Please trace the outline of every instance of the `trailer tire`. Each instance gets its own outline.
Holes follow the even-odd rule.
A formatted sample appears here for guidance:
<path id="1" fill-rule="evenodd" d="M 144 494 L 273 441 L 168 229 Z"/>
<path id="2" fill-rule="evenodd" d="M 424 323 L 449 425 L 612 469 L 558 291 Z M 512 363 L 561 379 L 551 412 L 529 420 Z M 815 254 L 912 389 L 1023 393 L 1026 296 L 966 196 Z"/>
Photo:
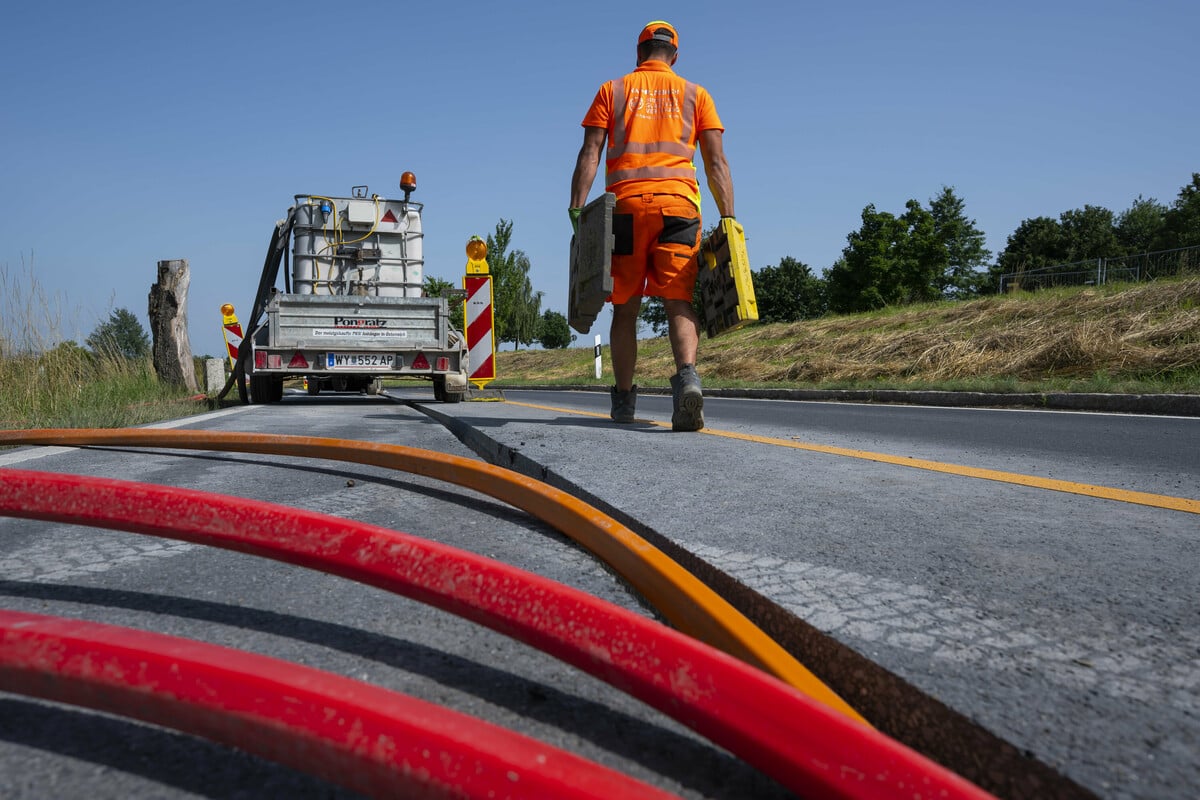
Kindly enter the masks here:
<path id="1" fill-rule="evenodd" d="M 281 401 L 283 392 L 283 380 L 266 376 L 251 375 L 250 380 L 250 397 L 251 403 L 258 404 L 275 403 Z"/>
<path id="2" fill-rule="evenodd" d="M 434 397 L 436 401 L 447 403 L 456 403 L 461 402 L 464 394 L 447 391 L 447 382 L 445 377 L 433 377 Z"/>
<path id="3" fill-rule="evenodd" d="M 308 395 L 315 396 L 320 393 L 320 379 L 313 376 L 311 376 L 306 379 L 307 391 Z"/>

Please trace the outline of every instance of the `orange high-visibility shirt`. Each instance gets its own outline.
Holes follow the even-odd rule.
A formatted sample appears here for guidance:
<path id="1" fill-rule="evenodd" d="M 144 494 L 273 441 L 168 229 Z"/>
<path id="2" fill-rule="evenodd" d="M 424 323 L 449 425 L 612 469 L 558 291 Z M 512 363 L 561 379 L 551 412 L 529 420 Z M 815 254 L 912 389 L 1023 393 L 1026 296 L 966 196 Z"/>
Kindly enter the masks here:
<path id="1" fill-rule="evenodd" d="M 700 208 L 700 193 L 693 160 L 697 141 L 701 130 L 724 129 L 711 97 L 705 89 L 678 76 L 666 62 L 651 60 L 643 63 L 633 72 L 601 86 L 582 122 L 583 127 L 601 127 L 607 130 L 606 189 L 620 198 L 644 193 L 673 194 L 689 198 Z"/>

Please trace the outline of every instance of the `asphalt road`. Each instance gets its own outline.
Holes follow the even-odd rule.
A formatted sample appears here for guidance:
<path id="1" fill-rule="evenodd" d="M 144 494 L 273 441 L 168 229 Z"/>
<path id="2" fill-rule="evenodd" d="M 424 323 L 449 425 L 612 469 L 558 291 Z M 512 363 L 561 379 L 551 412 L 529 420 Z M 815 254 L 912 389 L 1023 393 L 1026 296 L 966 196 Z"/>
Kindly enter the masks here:
<path id="1" fill-rule="evenodd" d="M 639 401 L 640 423 L 620 427 L 604 419 L 607 398 L 597 394 L 506 392 L 509 401 L 428 406 L 479 451 L 587 494 L 799 622 L 815 660 L 848 697 L 899 697 L 936 717 L 940 707 L 1104 798 L 1193 797 L 1200 782 L 1200 621 L 1197 543 L 1200 516 L 1185 510 L 1072 491 L 1074 483 L 1193 500 L 1200 497 L 1200 420 L 1065 413 L 942 409 L 709 399 L 708 430 L 732 435 L 676 434 L 653 422 L 669 421 L 669 398 L 646 396 Z M 0 593 L 5 607 L 96 619 L 254 650 L 399 689 L 534 735 L 689 797 L 784 797 L 778 787 L 657 713 L 558 662 L 458 619 L 350 582 L 242 555 L 120 533 L 0 519 Z M 649 614 L 634 595 L 562 536 L 498 502 L 424 479 L 330 462 L 234 455 L 89 449 L 0 453 L 0 466 L 106 475 L 259 498 L 382 524 L 498 558 Z M 223 748 L 108 717 L 0 694 L 0 797 L 337 796 L 332 787 Z M 284 403 L 189 420 L 186 427 L 336 436 L 391 442 L 469 456 L 472 450 L 419 408 L 367 397 L 289 395 Z M 1022 486 L 988 474 L 936 471 L 924 461 L 1061 481 Z M 914 463 L 879 463 L 871 454 L 900 457 Z"/>

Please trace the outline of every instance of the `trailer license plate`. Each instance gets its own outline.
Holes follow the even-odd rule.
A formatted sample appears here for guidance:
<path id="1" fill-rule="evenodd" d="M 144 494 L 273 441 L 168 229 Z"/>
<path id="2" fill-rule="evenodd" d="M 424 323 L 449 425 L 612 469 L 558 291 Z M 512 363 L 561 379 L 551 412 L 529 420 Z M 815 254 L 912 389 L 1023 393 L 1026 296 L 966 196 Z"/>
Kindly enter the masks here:
<path id="1" fill-rule="evenodd" d="M 327 353 L 327 368 L 346 368 L 379 367 L 390 369 L 394 366 L 394 354 L 358 353 L 354 354 L 336 353 Z"/>

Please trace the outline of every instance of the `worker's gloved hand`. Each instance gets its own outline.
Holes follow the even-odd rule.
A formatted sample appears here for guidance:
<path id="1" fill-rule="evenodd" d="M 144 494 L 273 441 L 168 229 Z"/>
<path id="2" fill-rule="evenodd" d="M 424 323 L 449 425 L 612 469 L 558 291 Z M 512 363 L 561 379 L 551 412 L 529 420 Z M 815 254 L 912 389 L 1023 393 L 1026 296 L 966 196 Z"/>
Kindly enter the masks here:
<path id="1" fill-rule="evenodd" d="M 573 207 L 568 209 L 569 217 L 572 225 L 573 231 L 576 235 L 578 233 L 579 221 L 583 208 Z"/>

